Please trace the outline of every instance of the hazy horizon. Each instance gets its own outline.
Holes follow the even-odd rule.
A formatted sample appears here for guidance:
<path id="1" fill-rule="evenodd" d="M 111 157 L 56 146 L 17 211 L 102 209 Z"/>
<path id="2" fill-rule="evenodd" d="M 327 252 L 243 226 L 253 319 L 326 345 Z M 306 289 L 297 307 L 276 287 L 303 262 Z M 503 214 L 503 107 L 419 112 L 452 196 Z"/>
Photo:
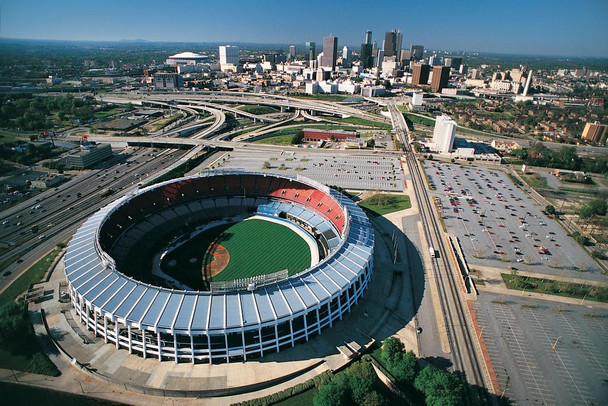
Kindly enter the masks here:
<path id="1" fill-rule="evenodd" d="M 473 1 L 455 3 L 445 0 L 437 0 L 430 5 L 388 1 L 368 2 L 353 0 L 347 6 L 313 0 L 299 7 L 276 1 L 259 2 L 254 5 L 242 0 L 232 0 L 229 8 L 215 2 L 204 3 L 188 0 L 178 3 L 178 7 L 163 1 L 151 0 L 143 7 L 139 4 L 109 0 L 102 4 L 86 1 L 75 3 L 65 0 L 50 2 L 39 0 L 16 2 L 0 0 L 0 37 L 4 39 L 99 42 L 242 43 L 277 45 L 296 44 L 314 40 L 322 48 L 322 37 L 331 34 L 338 37 L 340 48 L 345 44 L 356 48 L 363 42 L 365 31 L 372 30 L 373 37 L 381 47 L 385 31 L 395 28 L 403 30 L 403 48 L 407 49 L 412 44 L 422 44 L 428 49 L 520 55 L 563 57 L 608 57 L 608 26 L 604 23 L 608 15 L 608 2 L 600 0 L 583 0 L 579 2 L 538 0 L 534 2 L 514 0 L 507 5 Z"/>

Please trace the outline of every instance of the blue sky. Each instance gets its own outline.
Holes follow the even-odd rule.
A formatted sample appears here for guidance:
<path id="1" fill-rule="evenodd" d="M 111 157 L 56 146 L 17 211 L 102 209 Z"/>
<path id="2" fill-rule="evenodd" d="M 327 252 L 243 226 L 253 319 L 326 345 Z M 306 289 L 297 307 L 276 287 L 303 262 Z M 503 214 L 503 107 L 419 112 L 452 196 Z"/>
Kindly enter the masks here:
<path id="1" fill-rule="evenodd" d="M 381 44 L 384 32 L 394 27 L 404 30 L 404 48 L 414 43 L 437 49 L 547 55 L 608 57 L 608 0 L 516 0 L 502 1 L 396 0 L 296 1 L 230 0 L 226 1 L 198 0 L 161 1 L 105 0 L 0 0 L 0 38 L 13 38 L 76 40 L 106 40 L 143 39 L 153 41 L 303 43 L 309 39 L 320 43 L 324 35 L 338 35 L 340 46 L 346 44 L 358 47 L 364 38 L 364 31 L 371 28 L 374 38 Z"/>

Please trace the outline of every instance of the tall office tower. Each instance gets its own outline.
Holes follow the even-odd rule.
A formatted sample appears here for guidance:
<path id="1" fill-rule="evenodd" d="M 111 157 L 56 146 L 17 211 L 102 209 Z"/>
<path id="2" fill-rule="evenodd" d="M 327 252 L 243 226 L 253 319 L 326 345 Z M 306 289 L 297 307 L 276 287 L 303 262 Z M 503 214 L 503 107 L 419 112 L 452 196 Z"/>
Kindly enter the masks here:
<path id="1" fill-rule="evenodd" d="M 418 61 L 422 59 L 424 52 L 424 46 L 422 45 L 411 45 L 410 51 L 411 55 L 411 60 Z"/>
<path id="2" fill-rule="evenodd" d="M 450 67 L 440 66 L 433 66 L 433 73 L 431 83 L 431 90 L 434 92 L 440 92 L 443 88 L 447 86 L 449 78 L 450 71 Z"/>
<path id="3" fill-rule="evenodd" d="M 232 64 L 238 67 L 239 63 L 239 51 L 238 46 L 227 45 L 223 46 L 219 46 L 220 64 Z"/>
<path id="4" fill-rule="evenodd" d="M 361 45 L 360 57 L 362 68 L 367 69 L 371 68 L 373 64 L 372 45 L 371 43 L 365 43 Z"/>
<path id="5" fill-rule="evenodd" d="M 343 47 L 342 54 L 342 66 L 345 67 L 350 67 L 351 62 L 352 58 L 352 53 L 350 49 L 346 45 Z"/>
<path id="6" fill-rule="evenodd" d="M 377 54 L 377 50 L 378 50 L 377 46 L 377 42 L 375 39 L 373 42 L 372 52 L 373 56 L 376 56 Z"/>
<path id="7" fill-rule="evenodd" d="M 381 49 L 379 49 L 378 52 L 376 59 L 375 67 L 381 70 L 384 58 L 384 51 Z"/>
<path id="8" fill-rule="evenodd" d="M 289 48 L 289 58 L 290 60 L 294 60 L 296 55 L 296 49 L 295 45 L 291 45 Z"/>
<path id="9" fill-rule="evenodd" d="M 371 30 L 367 30 L 365 33 L 365 44 L 372 44 L 372 32 Z"/>
<path id="10" fill-rule="evenodd" d="M 321 61 L 321 66 L 331 68 L 332 71 L 335 70 L 337 55 L 338 41 L 338 37 L 329 36 L 323 37 L 323 57 Z"/>
<path id="11" fill-rule="evenodd" d="M 424 85 L 428 84 L 429 75 L 430 71 L 430 66 L 427 64 L 415 64 L 413 69 L 412 80 L 412 85 Z"/>
<path id="12" fill-rule="evenodd" d="M 315 42 L 308 41 L 306 44 L 307 49 L 308 61 L 312 61 L 311 62 L 315 60 L 315 56 L 316 52 L 315 47 Z"/>
<path id="13" fill-rule="evenodd" d="M 394 28 L 392 31 L 388 32 L 385 33 L 385 37 L 382 50 L 384 51 L 384 56 L 388 57 L 393 56 L 395 56 L 396 48 L 396 31 Z"/>
<path id="14" fill-rule="evenodd" d="M 447 115 L 442 115 L 436 118 L 436 120 L 433 135 L 433 142 L 438 151 L 445 152 L 449 152 L 452 150 L 455 136 L 456 128 L 456 122 Z"/>
<path id="15" fill-rule="evenodd" d="M 403 37 L 402 30 L 398 29 L 396 34 L 395 53 L 396 58 L 398 62 L 401 62 L 401 58 L 402 42 Z"/>

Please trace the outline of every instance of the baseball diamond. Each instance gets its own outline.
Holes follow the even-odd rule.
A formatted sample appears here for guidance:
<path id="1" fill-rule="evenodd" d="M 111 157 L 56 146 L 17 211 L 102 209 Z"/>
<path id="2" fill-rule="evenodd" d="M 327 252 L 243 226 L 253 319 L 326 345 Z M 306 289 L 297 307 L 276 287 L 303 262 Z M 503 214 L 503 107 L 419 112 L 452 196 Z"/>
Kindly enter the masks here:
<path id="1" fill-rule="evenodd" d="M 90 217 L 79 229 L 70 242 L 64 260 L 72 303 L 82 323 L 106 342 L 144 356 L 166 360 L 213 363 L 261 357 L 268 353 L 291 347 L 320 333 L 323 328 L 330 327 L 356 304 L 370 281 L 373 268 L 374 235 L 368 219 L 358 206 L 337 191 L 305 177 L 238 170 L 223 170 L 168 181 L 139 190 L 106 206 Z M 318 261 L 310 262 L 310 252 L 293 244 L 302 238 L 293 238 L 294 243 L 280 245 L 280 239 L 270 240 L 266 244 L 279 244 L 287 259 L 293 251 L 306 260 L 287 272 L 276 272 L 282 263 L 264 268 L 262 258 L 250 273 L 225 274 L 227 278 L 238 278 L 221 290 L 200 290 L 153 271 L 159 255 L 169 246 L 186 245 L 200 229 L 212 230 L 214 225 L 229 224 L 233 227 L 252 221 L 252 216 L 277 223 L 294 226 L 315 243 L 319 251 Z M 185 255 L 185 261 L 198 265 L 198 278 L 215 259 L 215 253 L 204 261 L 205 248 L 195 256 Z M 227 249 L 230 257 L 216 277 L 227 271 L 233 256 L 239 254 L 239 244 L 233 247 L 225 240 L 210 246 L 213 251 Z M 181 261 L 173 260 L 171 270 L 174 275 L 182 269 Z M 251 252 L 260 251 L 259 244 Z"/>

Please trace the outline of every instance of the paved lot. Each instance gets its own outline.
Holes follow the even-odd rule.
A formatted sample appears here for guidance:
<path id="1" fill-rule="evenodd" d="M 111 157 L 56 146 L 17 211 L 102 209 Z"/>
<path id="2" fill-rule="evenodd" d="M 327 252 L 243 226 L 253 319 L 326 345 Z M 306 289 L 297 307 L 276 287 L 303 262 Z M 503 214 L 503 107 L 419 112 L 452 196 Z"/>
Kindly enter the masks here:
<path id="1" fill-rule="evenodd" d="M 500 389 L 515 404 L 542 404 L 575 405 L 608 404 L 608 392 L 605 387 L 608 380 L 608 354 L 604 346 L 608 338 L 608 310 L 592 310 L 586 307 L 513 296 L 506 296 L 485 292 L 473 304 L 477 315 L 483 337 L 499 382 Z"/>
<path id="2" fill-rule="evenodd" d="M 456 235 L 460 240 L 469 264 L 473 266 L 508 267 L 551 275 L 567 276 L 595 280 L 605 280 L 600 268 L 589 256 L 557 223 L 541 212 L 544 208 L 538 206 L 501 171 L 482 167 L 461 166 L 430 161 L 425 161 L 424 166 L 431 184 L 437 190 L 431 193 L 438 204 L 448 231 Z"/>
<path id="3" fill-rule="evenodd" d="M 318 181 L 327 185 L 335 185 L 346 189 L 373 190 L 400 192 L 404 191 L 404 177 L 397 159 L 373 155 L 365 156 L 336 156 L 330 151 L 325 154 L 308 154 L 304 151 L 295 153 L 255 154 L 244 152 L 231 152 L 229 159 L 222 163 L 221 168 L 241 168 L 246 170 L 263 171 L 264 162 L 268 162 L 271 166 L 268 171 L 278 173 L 299 174 Z"/>

